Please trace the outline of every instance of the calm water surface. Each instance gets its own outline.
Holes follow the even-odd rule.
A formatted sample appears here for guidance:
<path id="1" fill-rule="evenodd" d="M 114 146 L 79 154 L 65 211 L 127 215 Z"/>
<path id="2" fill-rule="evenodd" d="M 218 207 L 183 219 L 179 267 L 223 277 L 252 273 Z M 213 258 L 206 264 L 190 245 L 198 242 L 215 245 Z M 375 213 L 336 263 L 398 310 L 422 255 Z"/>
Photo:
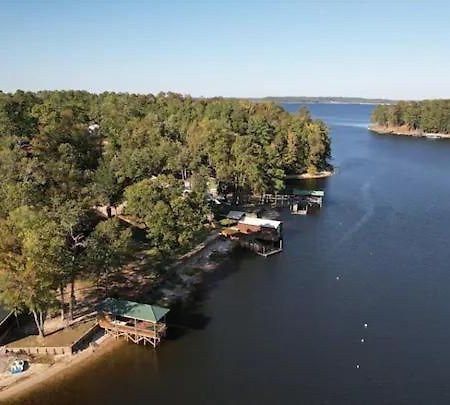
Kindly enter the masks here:
<path id="1" fill-rule="evenodd" d="M 200 304 L 197 313 L 189 319 L 191 327 L 182 337 L 167 342 L 156 352 L 148 348 L 126 344 L 97 361 L 91 368 L 18 400 L 20 404 L 298 404 L 450 404 L 450 290 L 449 241 L 450 219 L 450 142 L 370 134 L 366 129 L 372 107 L 365 105 L 315 105 L 310 106 L 313 115 L 326 121 L 331 128 L 334 159 L 339 174 L 319 183 L 326 191 L 325 206 L 318 216 L 300 217 L 283 213 L 285 224 L 285 251 L 280 255 L 266 259 L 247 254 L 232 258 L 224 264 L 221 279 L 215 281 Z M 289 104 L 286 108 L 294 112 L 300 106 Z"/>

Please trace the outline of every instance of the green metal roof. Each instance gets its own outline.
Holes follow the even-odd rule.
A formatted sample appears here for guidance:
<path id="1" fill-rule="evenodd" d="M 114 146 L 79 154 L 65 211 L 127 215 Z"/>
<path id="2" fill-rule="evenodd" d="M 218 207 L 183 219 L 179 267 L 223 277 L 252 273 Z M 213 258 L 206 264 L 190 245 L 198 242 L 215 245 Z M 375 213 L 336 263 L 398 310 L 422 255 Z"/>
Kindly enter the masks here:
<path id="1" fill-rule="evenodd" d="M 111 298 L 107 298 L 99 307 L 100 311 L 123 317 L 128 318 L 155 323 L 165 316 L 169 311 L 169 309 L 153 305 L 143 304 L 135 302 Z"/>
<path id="2" fill-rule="evenodd" d="M 306 190 L 294 189 L 293 192 L 294 195 L 303 196 L 324 197 L 324 191 L 320 190 Z"/>

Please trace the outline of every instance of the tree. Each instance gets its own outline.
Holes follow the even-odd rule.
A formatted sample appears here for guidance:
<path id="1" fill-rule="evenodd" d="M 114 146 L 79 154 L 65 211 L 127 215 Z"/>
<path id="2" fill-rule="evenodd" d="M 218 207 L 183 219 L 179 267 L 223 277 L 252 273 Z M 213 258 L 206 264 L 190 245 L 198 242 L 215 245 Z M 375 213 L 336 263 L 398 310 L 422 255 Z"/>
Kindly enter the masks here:
<path id="1" fill-rule="evenodd" d="M 125 198 L 127 202 L 126 209 L 128 213 L 136 217 L 140 222 L 146 226 L 148 238 L 151 245 L 161 253 L 170 254 L 185 249 L 193 242 L 202 230 L 207 210 L 203 194 L 194 192 L 183 194 L 183 188 L 181 182 L 170 176 L 161 175 L 153 179 L 147 179 L 128 187 L 125 191 Z"/>
<path id="2" fill-rule="evenodd" d="M 55 290 L 60 275 L 61 259 L 64 255 L 64 237 L 61 233 L 57 224 L 46 216 L 43 211 L 36 211 L 27 207 L 21 207 L 10 214 L 7 219 L 0 220 L 0 231 L 2 235 L 0 242 L 0 299 L 7 308 L 16 311 L 29 310 L 32 314 L 40 336 L 43 337 L 45 333 L 44 322 L 47 311 L 55 302 Z"/>
<path id="3" fill-rule="evenodd" d="M 110 281 L 110 275 L 120 267 L 129 252 L 129 248 L 131 237 L 131 231 L 127 228 L 124 229 L 117 218 L 113 218 L 99 223 L 86 241 L 86 258 L 88 262 L 88 266 L 91 270 L 90 275 L 96 278 L 97 284 L 103 284 L 106 297 L 108 293 L 108 288 Z"/>
<path id="4" fill-rule="evenodd" d="M 95 173 L 93 186 L 96 200 L 108 206 L 112 206 L 116 208 L 122 198 L 123 190 L 123 185 L 117 176 L 114 165 L 110 160 L 103 159 Z"/>

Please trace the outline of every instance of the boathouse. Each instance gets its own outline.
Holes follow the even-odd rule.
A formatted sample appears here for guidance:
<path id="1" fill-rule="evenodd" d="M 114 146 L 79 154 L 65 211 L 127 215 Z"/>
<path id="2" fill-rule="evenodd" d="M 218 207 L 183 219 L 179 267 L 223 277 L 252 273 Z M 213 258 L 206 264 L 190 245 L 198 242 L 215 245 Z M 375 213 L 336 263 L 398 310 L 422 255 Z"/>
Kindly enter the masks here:
<path id="1" fill-rule="evenodd" d="M 299 198 L 299 203 L 303 202 L 310 206 L 317 206 L 321 208 L 323 204 L 324 192 L 325 191 L 319 190 L 306 190 L 294 189 L 293 194 Z"/>
<path id="2" fill-rule="evenodd" d="M 153 305 L 143 304 L 135 302 L 111 298 L 107 298 L 98 308 L 99 314 L 99 325 L 104 329 L 107 334 L 117 338 L 122 337 L 137 344 L 141 343 L 146 344 L 151 344 L 154 348 L 160 344 L 161 340 L 166 335 L 166 323 L 165 319 L 169 309 Z"/>
<path id="3" fill-rule="evenodd" d="M 265 257 L 281 252 L 283 243 L 282 236 L 282 222 L 268 219 L 245 216 L 245 217 L 237 223 L 237 229 L 244 236 L 240 238 L 240 245 L 249 248 L 256 253 Z"/>

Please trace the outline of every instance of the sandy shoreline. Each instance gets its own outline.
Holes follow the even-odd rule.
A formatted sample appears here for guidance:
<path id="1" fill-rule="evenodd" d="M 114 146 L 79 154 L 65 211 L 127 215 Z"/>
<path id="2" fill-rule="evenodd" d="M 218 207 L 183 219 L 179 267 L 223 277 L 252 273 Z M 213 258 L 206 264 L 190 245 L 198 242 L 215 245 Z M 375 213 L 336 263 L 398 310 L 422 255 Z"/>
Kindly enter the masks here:
<path id="1" fill-rule="evenodd" d="M 13 399 L 16 400 L 23 396 L 27 395 L 41 384 L 53 383 L 58 380 L 66 377 L 70 374 L 78 371 L 112 350 L 121 343 L 106 336 L 101 343 L 96 348 L 94 352 L 92 349 L 86 349 L 79 353 L 59 359 L 58 361 L 44 369 L 41 368 L 36 370 L 30 369 L 23 376 L 13 377 L 18 379 L 0 391 L 0 404 Z"/>
<path id="2" fill-rule="evenodd" d="M 403 136 L 407 136 L 425 138 L 448 139 L 450 139 L 450 134 L 434 133 L 426 133 L 419 131 L 415 130 L 411 130 L 407 128 L 403 127 L 388 127 L 373 125 L 369 125 L 368 130 L 380 134 L 396 135 Z"/>
<path id="3" fill-rule="evenodd" d="M 329 177 L 335 174 L 335 170 L 331 170 L 326 170 L 316 173 L 312 174 L 308 173 L 298 174 L 287 175 L 285 179 L 317 179 Z"/>

